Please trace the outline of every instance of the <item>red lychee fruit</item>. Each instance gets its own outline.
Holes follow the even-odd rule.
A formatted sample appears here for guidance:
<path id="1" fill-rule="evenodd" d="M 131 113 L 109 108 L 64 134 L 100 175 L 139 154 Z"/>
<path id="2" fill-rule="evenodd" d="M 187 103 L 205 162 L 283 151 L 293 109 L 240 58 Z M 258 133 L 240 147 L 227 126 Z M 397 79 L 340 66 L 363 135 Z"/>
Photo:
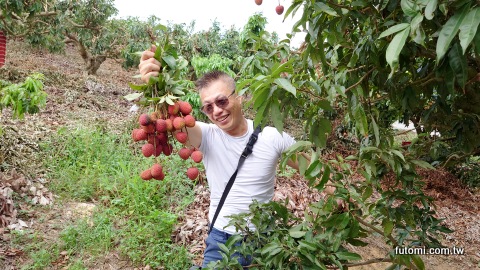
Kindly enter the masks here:
<path id="1" fill-rule="evenodd" d="M 279 15 L 280 15 L 282 14 L 284 10 L 284 6 L 282 5 L 278 5 L 275 10 L 277 11 L 275 12 Z"/>
<path id="2" fill-rule="evenodd" d="M 166 133 L 164 132 L 160 133 L 156 133 L 158 134 L 156 135 L 158 139 L 160 144 L 166 144 L 168 140 L 168 137 Z"/>
<path id="3" fill-rule="evenodd" d="M 142 152 L 145 157 L 149 157 L 153 155 L 155 151 L 155 148 L 153 144 L 148 143 L 142 146 Z"/>
<path id="4" fill-rule="evenodd" d="M 202 151 L 196 150 L 192 152 L 191 157 L 194 162 L 199 163 L 202 161 L 203 157 L 203 153 L 201 152 Z"/>
<path id="5" fill-rule="evenodd" d="M 165 120 L 167 131 L 172 131 L 173 129 L 173 123 L 171 119 L 167 119 Z"/>
<path id="6" fill-rule="evenodd" d="M 195 118 L 191 115 L 186 115 L 184 118 L 186 128 L 187 127 L 194 127 L 196 123 L 195 120 Z"/>
<path id="7" fill-rule="evenodd" d="M 156 131 L 159 132 L 163 132 L 167 131 L 167 127 L 166 123 L 164 119 L 158 119 L 156 122 Z"/>
<path id="8" fill-rule="evenodd" d="M 173 151 L 173 147 L 172 145 L 167 143 L 168 144 L 162 145 L 162 150 L 165 156 L 170 156 Z"/>
<path id="9" fill-rule="evenodd" d="M 185 144 L 187 142 L 188 138 L 188 136 L 186 132 L 177 132 L 175 135 L 175 137 L 180 143 Z"/>
<path id="10" fill-rule="evenodd" d="M 153 177 L 154 179 L 159 180 L 164 180 L 165 179 L 165 175 L 163 171 L 162 171 L 158 177 Z"/>
<path id="11" fill-rule="evenodd" d="M 154 156 L 156 157 L 161 156 L 159 155 L 163 153 L 163 149 L 161 144 L 160 143 L 156 145 Z"/>
<path id="12" fill-rule="evenodd" d="M 164 180 L 159 178 L 163 175 L 163 169 L 161 165 L 157 163 L 155 163 L 150 169 L 152 177 L 157 180 Z"/>
<path id="13" fill-rule="evenodd" d="M 148 135 L 145 130 L 141 129 L 137 129 L 137 130 L 135 134 L 136 138 L 135 136 L 135 141 L 137 141 L 146 140 L 148 137 Z"/>
<path id="14" fill-rule="evenodd" d="M 185 115 L 189 115 L 192 111 L 192 107 L 188 102 L 184 101 L 178 101 L 179 107 L 180 112 L 185 116 Z"/>
<path id="15" fill-rule="evenodd" d="M 187 160 L 190 156 L 192 152 L 190 149 L 186 148 L 183 148 L 178 151 L 178 155 L 184 160 Z"/>
<path id="16" fill-rule="evenodd" d="M 142 126 L 142 129 L 148 134 L 153 134 L 155 131 L 155 125 L 151 123 L 145 126 Z"/>
<path id="17" fill-rule="evenodd" d="M 140 175 L 143 180 L 148 180 L 152 179 L 152 177 L 151 170 L 149 169 L 145 170 L 140 174 L 142 175 Z"/>
<path id="18" fill-rule="evenodd" d="M 198 177 L 199 173 L 199 172 L 198 168 L 194 167 L 191 167 L 187 169 L 187 175 L 189 179 L 194 180 Z"/>
<path id="19" fill-rule="evenodd" d="M 168 113 L 171 115 L 177 115 L 179 111 L 179 105 L 178 103 L 174 103 L 174 105 L 169 105 L 168 108 Z"/>
<path id="20" fill-rule="evenodd" d="M 150 119 L 149 115 L 144 113 L 139 116 L 139 124 L 143 126 L 145 126 L 151 123 L 151 119 Z"/>
<path id="21" fill-rule="evenodd" d="M 133 129 L 132 132 L 132 138 L 134 141 L 138 141 L 137 138 L 137 134 L 136 133 L 141 129 Z"/>
<path id="22" fill-rule="evenodd" d="M 180 130 L 185 127 L 185 119 L 184 121 L 183 117 L 176 117 L 173 121 L 173 126 L 175 129 L 176 130 Z"/>
<path id="23" fill-rule="evenodd" d="M 257 5 L 261 5 L 263 1 L 261 0 L 255 0 L 255 2 Z"/>
<path id="24" fill-rule="evenodd" d="M 147 142 L 155 146 L 159 144 L 159 140 L 156 135 L 152 134 L 148 135 L 148 137 Z"/>

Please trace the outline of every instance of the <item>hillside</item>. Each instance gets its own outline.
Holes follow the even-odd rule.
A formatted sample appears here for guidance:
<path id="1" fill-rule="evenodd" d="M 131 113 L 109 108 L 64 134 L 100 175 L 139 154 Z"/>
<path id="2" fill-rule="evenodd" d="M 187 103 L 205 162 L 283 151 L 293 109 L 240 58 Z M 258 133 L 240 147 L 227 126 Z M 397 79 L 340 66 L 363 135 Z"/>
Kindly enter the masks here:
<path id="1" fill-rule="evenodd" d="M 136 70 L 124 71 L 116 61 L 108 60 L 101 66 L 97 76 L 84 76 L 82 70 L 82 60 L 73 48 L 68 48 L 65 55 L 55 55 L 42 50 L 31 49 L 22 43 L 10 41 L 7 45 L 7 57 L 6 66 L 0 70 L 0 77 L 5 80 L 17 82 L 33 72 L 40 72 L 46 75 L 45 90 L 48 95 L 47 107 L 36 115 L 27 115 L 24 120 L 12 120 L 8 111 L 1 113 L 1 125 L 5 127 L 5 132 L 1 140 L 0 153 L 4 153 L 0 175 L 2 182 L 1 191 L 6 194 L 6 187 L 13 187 L 15 183 L 24 189 L 18 188 L 17 193 L 25 193 L 30 199 L 28 203 L 17 195 L 5 206 L 10 208 L 5 219 L 14 225 L 11 229 L 1 228 L 0 253 L 0 269 L 17 269 L 28 260 L 24 252 L 12 239 L 15 228 L 41 234 L 47 239 L 56 240 L 65 220 L 71 221 L 83 217 L 88 217 L 97 202 L 72 201 L 66 202 L 58 202 L 48 188 L 50 179 L 45 179 L 45 173 L 40 165 L 40 156 L 36 155 L 39 146 L 45 138 L 56 135 L 58 130 L 98 123 L 112 131 L 123 132 L 134 119 L 136 114 L 129 111 L 133 104 L 126 101 L 123 96 L 131 92 L 127 82 L 139 82 L 132 78 Z M 426 269 L 474 269 L 480 266 L 480 194 L 462 186 L 454 176 L 442 170 L 434 171 L 422 171 L 421 174 L 426 180 L 425 192 L 436 200 L 437 216 L 445 219 L 444 223 L 456 232 L 444 236 L 443 244 L 448 247 L 452 246 L 465 248 L 466 256 L 433 256 L 425 257 Z M 191 253 L 196 254 L 196 262 L 200 261 L 207 227 L 206 220 L 208 201 L 208 189 L 200 183 L 195 189 L 196 199 L 180 217 L 172 238 L 179 244 L 187 245 Z M 275 198 L 279 200 L 290 198 L 289 208 L 301 217 L 308 202 L 321 199 L 324 195 L 309 189 L 302 177 L 292 173 L 285 173 L 278 177 Z M 91 269 L 139 269 L 137 265 L 114 253 L 91 265 Z M 372 238 L 367 249 L 358 250 L 366 259 L 383 256 L 387 251 Z M 337 145 L 329 150 L 329 154 L 334 155 L 347 153 L 345 146 Z M 384 269 L 385 265 L 378 264 L 367 269 Z M 59 263 L 51 269 L 62 269 L 63 265 Z M 141 269 L 149 269 L 149 266 L 141 266 Z M 35 192 L 29 193 L 34 186 Z"/>

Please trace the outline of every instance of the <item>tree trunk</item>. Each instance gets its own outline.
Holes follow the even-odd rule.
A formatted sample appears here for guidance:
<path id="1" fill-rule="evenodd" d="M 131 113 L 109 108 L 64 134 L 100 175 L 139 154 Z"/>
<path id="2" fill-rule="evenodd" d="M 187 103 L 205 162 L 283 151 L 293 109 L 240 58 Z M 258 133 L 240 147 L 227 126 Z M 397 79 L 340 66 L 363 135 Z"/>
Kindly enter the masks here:
<path id="1" fill-rule="evenodd" d="M 66 38 L 65 42 L 68 43 L 73 43 L 77 47 L 78 51 L 85 63 L 85 71 L 86 71 L 88 75 L 96 75 L 96 73 L 100 67 L 101 64 L 105 61 L 107 57 L 104 55 L 91 56 L 91 55 L 87 50 L 87 49 L 78 39 L 75 35 L 68 33 L 66 33 L 67 40 Z"/>
<path id="2" fill-rule="evenodd" d="M 89 75 L 96 75 L 96 73 L 100 67 L 102 63 L 106 60 L 106 56 L 100 55 L 102 56 L 89 57 L 89 58 L 86 62 L 86 70 L 88 74 Z"/>

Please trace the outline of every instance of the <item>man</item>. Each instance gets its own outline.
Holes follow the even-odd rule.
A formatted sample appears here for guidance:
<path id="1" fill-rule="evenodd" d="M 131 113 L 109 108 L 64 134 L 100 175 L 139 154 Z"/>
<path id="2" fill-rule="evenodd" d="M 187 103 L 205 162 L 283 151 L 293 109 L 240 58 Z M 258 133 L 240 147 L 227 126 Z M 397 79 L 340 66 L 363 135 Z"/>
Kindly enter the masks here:
<path id="1" fill-rule="evenodd" d="M 239 158 L 255 128 L 252 120 L 248 119 L 243 115 L 242 104 L 243 97 L 236 95 L 234 79 L 224 72 L 214 71 L 206 74 L 195 83 L 199 92 L 202 105 L 201 109 L 213 124 L 208 124 L 197 121 L 196 125 L 188 130 L 190 144 L 203 152 L 204 156 L 203 160 L 210 191 L 209 221 L 211 222 L 226 185 L 237 166 Z M 276 168 L 282 152 L 295 143 L 294 139 L 286 133 L 279 133 L 274 127 L 265 127 L 260 133 L 252 152 L 245 161 L 238 174 L 212 230 L 206 240 L 206 246 L 202 267 L 205 268 L 210 261 L 217 261 L 222 259 L 218 243 L 225 243 L 230 236 L 236 233 L 234 226 L 227 226 L 229 220 L 226 216 L 249 211 L 249 205 L 255 200 L 262 202 L 268 202 L 273 198 Z M 143 81 L 148 82 L 150 76 L 157 76 L 160 69 L 160 63 L 153 58 L 155 47 L 143 52 L 139 66 Z M 298 165 L 290 160 L 288 165 L 298 170 Z M 249 265 L 247 261 L 241 257 L 240 262 L 243 266 Z"/>

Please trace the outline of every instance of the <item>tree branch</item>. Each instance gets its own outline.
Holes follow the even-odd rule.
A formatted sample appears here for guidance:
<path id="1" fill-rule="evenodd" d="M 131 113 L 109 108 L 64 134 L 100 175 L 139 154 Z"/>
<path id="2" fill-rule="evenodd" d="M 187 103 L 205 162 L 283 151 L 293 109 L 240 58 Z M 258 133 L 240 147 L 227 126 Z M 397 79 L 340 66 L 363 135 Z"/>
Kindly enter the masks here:
<path id="1" fill-rule="evenodd" d="M 368 75 L 374 71 L 376 69 L 374 68 L 370 69 L 361 79 L 360 77 L 360 80 L 346 89 L 345 92 L 347 92 L 351 90 L 357 86 L 364 80 L 368 77 Z"/>
<path id="2" fill-rule="evenodd" d="M 367 265 L 377 263 L 387 262 L 391 262 L 393 261 L 389 258 L 375 258 L 363 262 L 342 264 L 344 265 L 343 266 L 351 267 Z M 327 266 L 327 269 L 339 269 L 339 267 L 335 266 Z"/>
<path id="3" fill-rule="evenodd" d="M 362 219 L 359 217 L 353 214 L 351 215 L 360 223 L 365 226 L 382 235 L 384 235 L 384 232 L 378 228 Z M 398 246 L 398 242 L 390 235 L 386 236 L 395 246 Z"/>

